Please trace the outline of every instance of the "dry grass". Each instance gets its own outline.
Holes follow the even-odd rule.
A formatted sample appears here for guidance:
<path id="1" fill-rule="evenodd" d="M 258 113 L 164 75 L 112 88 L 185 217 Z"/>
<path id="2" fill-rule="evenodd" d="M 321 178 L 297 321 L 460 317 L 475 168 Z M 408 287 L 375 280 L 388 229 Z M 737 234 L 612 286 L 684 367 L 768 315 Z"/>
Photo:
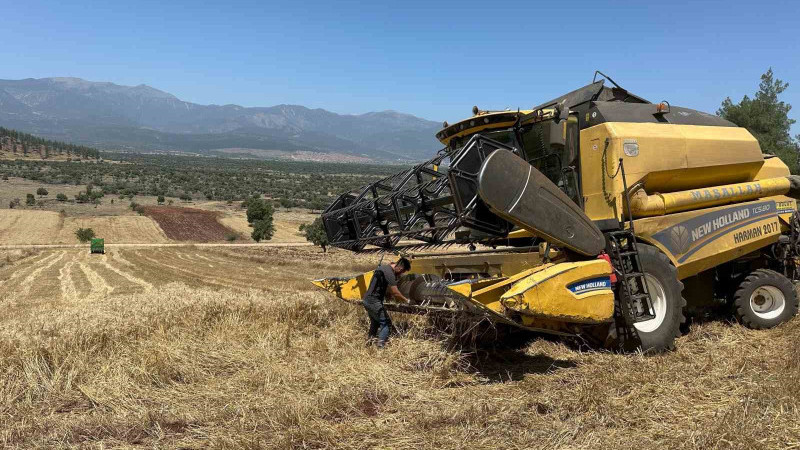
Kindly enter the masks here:
<path id="1" fill-rule="evenodd" d="M 7 448 L 54 447 L 262 448 L 464 448 L 791 448 L 800 445 L 800 356 L 796 343 L 800 336 L 800 320 L 761 333 L 721 322 L 699 324 L 678 341 L 678 351 L 653 357 L 586 351 L 554 341 L 532 340 L 511 348 L 457 351 L 419 319 L 395 318 L 403 332 L 383 353 L 364 346 L 364 312 L 311 288 L 308 278 L 362 270 L 374 264 L 374 257 L 356 258 L 343 251 L 325 255 L 310 249 L 183 249 L 114 250 L 105 257 L 67 250 L 16 255 L 0 272 L 0 424 L 0 446 Z"/>
<path id="2" fill-rule="evenodd" d="M 56 201 L 56 194 L 63 193 L 71 199 L 80 192 L 85 191 L 86 186 L 79 186 L 62 184 L 50 185 L 18 178 L 0 181 L 0 245 L 39 244 L 77 244 L 73 231 L 80 227 L 91 227 L 97 236 L 105 238 L 106 242 L 135 244 L 172 242 L 152 218 L 138 215 L 130 209 L 128 198 L 120 199 L 113 195 L 103 196 L 101 205 L 82 204 Z M 252 230 L 247 222 L 245 210 L 241 208 L 240 202 L 200 201 L 186 203 L 175 199 L 168 199 L 174 201 L 174 206 L 187 207 L 211 211 L 217 214 L 219 223 L 239 234 L 238 242 L 254 242 L 250 237 Z M 319 214 L 298 208 L 293 210 L 279 209 L 274 214 L 275 233 L 269 243 L 302 243 L 306 240 L 297 230 L 302 223 L 311 223 Z M 37 202 L 42 201 L 43 205 L 30 207 L 24 205 L 27 192 L 35 194 L 38 187 L 46 187 L 50 194 L 45 197 L 36 196 Z M 133 201 L 146 207 L 158 205 L 156 196 L 136 196 Z M 6 209 L 13 198 L 19 198 L 23 205 L 18 209 Z M 202 239 L 192 239 L 198 243 Z M 226 238 L 224 232 L 220 239 Z"/>
<path id="3" fill-rule="evenodd" d="M 303 209 L 290 210 L 278 209 L 273 216 L 275 228 L 275 232 L 272 238 L 269 242 L 280 243 L 289 243 L 306 242 L 305 238 L 299 233 L 299 225 L 311 223 L 320 215 Z M 249 238 L 252 230 L 247 221 L 246 216 L 243 212 L 236 211 L 234 212 L 227 212 L 218 219 L 220 223 L 234 230 L 238 233 L 246 240 L 253 241 Z"/>
<path id="4" fill-rule="evenodd" d="M 155 221 L 147 217 L 141 216 L 88 216 L 70 217 L 51 211 L 11 209 L 2 211 L 0 215 L 0 244 L 14 245 L 25 244 L 78 244 L 74 232 L 79 228 L 92 228 L 95 232 L 96 236 L 105 238 L 108 243 L 164 243 L 170 241 Z"/>
<path id="5" fill-rule="evenodd" d="M 45 197 L 36 196 L 37 201 L 40 200 L 51 203 L 56 203 L 55 196 L 59 193 L 63 193 L 71 199 L 82 190 L 85 190 L 85 186 L 79 186 L 67 184 L 46 184 L 41 182 L 13 177 L 8 180 L 0 180 L 0 209 L 4 209 L 8 207 L 10 201 L 16 198 L 20 199 L 22 205 L 25 205 L 26 198 L 26 194 L 30 193 L 35 195 L 38 188 L 44 187 L 48 190 L 49 195 Z"/>
<path id="6" fill-rule="evenodd" d="M 53 237 L 57 235 L 62 226 L 62 220 L 59 214 L 50 211 L 18 210 L 11 209 L 0 212 L 0 243 L 5 244 L 18 244 L 52 242 Z"/>

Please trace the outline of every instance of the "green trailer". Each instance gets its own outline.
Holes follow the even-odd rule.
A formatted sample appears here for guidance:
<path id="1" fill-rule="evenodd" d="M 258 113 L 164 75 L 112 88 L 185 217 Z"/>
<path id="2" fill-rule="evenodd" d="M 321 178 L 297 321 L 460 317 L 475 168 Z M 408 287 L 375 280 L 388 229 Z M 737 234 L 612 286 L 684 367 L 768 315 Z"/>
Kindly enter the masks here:
<path id="1" fill-rule="evenodd" d="M 100 238 L 95 238 L 91 239 L 90 250 L 91 248 L 91 254 L 99 253 L 100 254 L 104 254 L 104 239 Z"/>

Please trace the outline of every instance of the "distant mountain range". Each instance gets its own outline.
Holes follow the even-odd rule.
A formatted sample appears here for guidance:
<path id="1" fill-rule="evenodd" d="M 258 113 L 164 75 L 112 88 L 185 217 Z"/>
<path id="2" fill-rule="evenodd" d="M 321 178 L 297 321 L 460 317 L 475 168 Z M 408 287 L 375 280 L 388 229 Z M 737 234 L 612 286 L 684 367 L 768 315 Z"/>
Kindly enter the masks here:
<path id="1" fill-rule="evenodd" d="M 311 109 L 297 105 L 280 105 L 268 107 L 244 107 L 236 105 L 203 105 L 182 101 L 173 95 L 145 85 L 123 86 L 105 82 L 92 82 L 77 78 L 44 78 L 17 80 L 0 80 L 0 126 L 11 128 L 49 138 L 111 150 L 148 151 L 180 151 L 200 153 L 225 153 L 260 154 L 251 150 L 263 150 L 270 154 L 315 152 L 350 155 L 383 161 L 416 160 L 431 157 L 440 146 L 434 135 L 441 127 L 440 123 L 393 111 L 374 112 L 358 115 L 343 115 L 320 109 Z"/>

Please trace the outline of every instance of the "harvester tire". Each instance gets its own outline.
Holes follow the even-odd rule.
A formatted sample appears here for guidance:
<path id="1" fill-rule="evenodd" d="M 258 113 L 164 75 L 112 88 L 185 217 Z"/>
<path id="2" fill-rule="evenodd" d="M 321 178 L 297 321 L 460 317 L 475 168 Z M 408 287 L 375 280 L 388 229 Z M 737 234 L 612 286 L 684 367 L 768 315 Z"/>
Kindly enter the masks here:
<path id="1" fill-rule="evenodd" d="M 642 267 L 656 314 L 656 318 L 645 322 L 640 322 L 634 325 L 641 341 L 641 348 L 643 352 L 657 353 L 674 348 L 674 340 L 681 335 L 680 326 L 685 322 L 684 309 L 687 303 L 682 296 L 683 284 L 678 278 L 677 270 L 666 256 L 654 246 L 639 243 L 637 246 Z"/>
<path id="2" fill-rule="evenodd" d="M 754 329 L 764 329 L 773 327 L 789 320 L 798 313 L 798 295 L 792 282 L 782 274 L 768 269 L 756 269 L 743 279 L 733 297 L 733 304 L 736 317 L 746 327 Z"/>

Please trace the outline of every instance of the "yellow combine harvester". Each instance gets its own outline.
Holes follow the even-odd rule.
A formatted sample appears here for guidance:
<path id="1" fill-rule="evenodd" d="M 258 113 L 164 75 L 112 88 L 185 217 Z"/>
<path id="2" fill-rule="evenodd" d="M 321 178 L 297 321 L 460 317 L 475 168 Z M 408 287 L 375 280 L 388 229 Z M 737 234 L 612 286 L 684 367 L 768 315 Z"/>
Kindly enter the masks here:
<path id="1" fill-rule="evenodd" d="M 790 319 L 799 309 L 793 281 L 798 279 L 800 223 L 795 200 L 800 194 L 800 182 L 777 157 L 762 154 L 757 141 L 747 130 L 714 115 L 663 103 L 653 104 L 624 90 L 606 76 L 598 81 L 526 111 L 481 111 L 475 106 L 472 117 L 449 126 L 446 122 L 436 137 L 446 146 L 432 160 L 339 197 L 322 215 L 331 245 L 355 251 L 390 250 L 412 257 L 412 272 L 402 279 L 399 286 L 412 304 L 385 303 L 389 311 L 456 314 L 551 334 L 580 335 L 597 339 L 610 347 L 656 351 L 671 348 L 688 311 L 727 302 L 743 324 L 753 328 L 769 328 Z M 373 273 L 319 280 L 315 284 L 346 300 L 359 302 Z M 442 248 L 452 244 L 468 244 L 470 251 L 426 253 L 425 247 Z"/>

